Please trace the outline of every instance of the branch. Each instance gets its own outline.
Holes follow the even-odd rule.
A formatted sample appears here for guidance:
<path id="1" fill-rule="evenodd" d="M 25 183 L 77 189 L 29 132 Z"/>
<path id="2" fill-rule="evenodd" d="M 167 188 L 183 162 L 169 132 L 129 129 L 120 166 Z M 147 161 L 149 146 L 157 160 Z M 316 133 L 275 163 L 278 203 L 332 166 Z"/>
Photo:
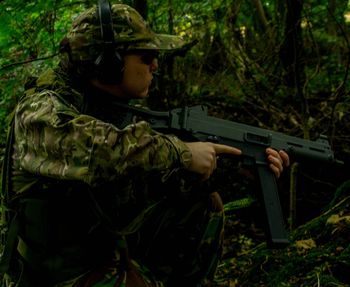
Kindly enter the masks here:
<path id="1" fill-rule="evenodd" d="M 0 72 L 4 70 L 9 69 L 9 68 L 17 66 L 22 65 L 33 62 L 38 61 L 49 59 L 54 57 L 60 54 L 59 52 L 45 57 L 44 57 L 33 59 L 13 63 L 2 66 L 1 65 Z"/>

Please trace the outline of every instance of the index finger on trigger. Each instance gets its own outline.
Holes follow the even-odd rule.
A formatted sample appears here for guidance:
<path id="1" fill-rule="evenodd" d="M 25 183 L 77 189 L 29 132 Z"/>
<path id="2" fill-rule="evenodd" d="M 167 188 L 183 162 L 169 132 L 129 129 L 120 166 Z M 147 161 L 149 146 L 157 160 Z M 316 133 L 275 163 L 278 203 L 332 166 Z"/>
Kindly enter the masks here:
<path id="1" fill-rule="evenodd" d="M 224 154 L 241 155 L 242 153 L 242 151 L 241 150 L 234 147 L 229 146 L 220 144 L 213 144 L 213 146 L 215 150 L 216 154 Z"/>

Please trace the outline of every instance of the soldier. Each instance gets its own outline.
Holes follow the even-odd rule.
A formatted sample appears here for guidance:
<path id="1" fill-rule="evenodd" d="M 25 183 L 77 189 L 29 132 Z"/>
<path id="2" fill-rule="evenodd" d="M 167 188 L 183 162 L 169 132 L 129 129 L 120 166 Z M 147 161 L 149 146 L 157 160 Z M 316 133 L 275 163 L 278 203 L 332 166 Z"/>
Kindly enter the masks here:
<path id="1" fill-rule="evenodd" d="M 144 121 L 133 122 L 127 111 L 115 103 L 127 103 L 132 99 L 141 99 L 147 97 L 153 74 L 158 69 L 157 56 L 158 51 L 179 49 L 185 43 L 177 36 L 155 34 L 133 8 L 120 4 L 110 5 L 102 0 L 99 5 L 84 12 L 74 22 L 71 29 L 61 43 L 61 61 L 56 69 L 46 71 L 28 87 L 16 108 L 8 147 L 4 180 L 8 194 L 8 206 L 11 223 L 1 266 L 4 275 L 3 286 L 176 286 L 207 286 L 213 278 L 221 252 L 223 224 L 223 206 L 218 193 L 205 191 L 186 177 L 193 174 L 199 175 L 197 183 L 208 179 L 216 168 L 217 154 L 239 155 L 241 151 L 232 147 L 206 142 L 183 142 L 174 135 L 157 133 Z M 277 178 L 290 161 L 286 152 L 267 149 L 267 156 Z"/>

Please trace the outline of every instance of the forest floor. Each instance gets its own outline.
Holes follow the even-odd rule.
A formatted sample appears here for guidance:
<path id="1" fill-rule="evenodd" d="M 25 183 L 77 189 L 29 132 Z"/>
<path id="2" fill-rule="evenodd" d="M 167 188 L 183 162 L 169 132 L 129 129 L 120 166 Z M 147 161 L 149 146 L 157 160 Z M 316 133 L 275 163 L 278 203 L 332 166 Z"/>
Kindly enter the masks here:
<path id="1" fill-rule="evenodd" d="M 226 228 L 223 258 L 217 272 L 215 283 L 215 287 L 274 286 L 350 286 L 350 181 L 346 181 L 336 189 L 334 196 L 322 213 L 294 229 L 290 233 L 290 242 L 286 247 L 279 249 L 271 249 L 265 244 L 263 230 L 258 228 L 254 223 L 242 220 L 250 208 L 246 208 L 227 215 L 226 222 Z"/>

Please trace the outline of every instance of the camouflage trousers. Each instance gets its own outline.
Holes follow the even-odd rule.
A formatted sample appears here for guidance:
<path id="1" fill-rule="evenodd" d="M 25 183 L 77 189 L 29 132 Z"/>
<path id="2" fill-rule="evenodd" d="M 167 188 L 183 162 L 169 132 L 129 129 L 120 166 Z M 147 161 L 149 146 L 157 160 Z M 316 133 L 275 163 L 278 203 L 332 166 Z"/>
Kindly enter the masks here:
<path id="1" fill-rule="evenodd" d="M 224 219 L 223 208 L 220 196 L 216 193 L 192 199 L 169 198 L 160 202 L 151 212 L 138 231 L 131 235 L 126 236 L 128 264 L 116 260 L 71 280 L 56 284 L 54 287 L 160 287 L 187 286 L 191 287 L 204 286 L 213 279 L 222 249 Z M 5 287 L 16 286 L 8 284 L 1 285 Z"/>

